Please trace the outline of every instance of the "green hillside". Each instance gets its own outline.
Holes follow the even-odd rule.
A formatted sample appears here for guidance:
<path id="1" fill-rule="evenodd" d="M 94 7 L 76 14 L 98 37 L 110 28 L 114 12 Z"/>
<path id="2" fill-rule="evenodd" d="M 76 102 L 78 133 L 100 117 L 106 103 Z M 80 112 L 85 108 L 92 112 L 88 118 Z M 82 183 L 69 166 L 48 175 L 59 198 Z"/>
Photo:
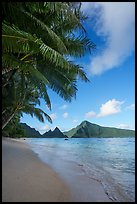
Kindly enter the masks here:
<path id="1" fill-rule="evenodd" d="M 25 137 L 30 138 L 62 138 L 69 137 L 78 138 L 82 138 L 101 137 L 134 137 L 135 135 L 135 131 L 131 130 L 114 128 L 108 127 L 103 127 L 96 124 L 91 123 L 87 121 L 83 121 L 82 123 L 75 128 L 63 133 L 57 127 L 52 131 L 50 130 L 42 135 L 37 131 L 33 128 L 29 127 L 26 123 L 21 123 L 25 133 Z"/>
<path id="2" fill-rule="evenodd" d="M 23 128 L 25 133 L 24 132 L 25 137 L 30 138 L 40 138 L 41 136 L 41 135 L 37 130 L 36 132 L 35 128 L 32 128 L 25 123 L 21 123 L 21 124 Z"/>
<path id="3" fill-rule="evenodd" d="M 64 132 L 65 135 L 69 137 L 78 138 L 83 138 L 100 137 L 134 137 L 135 135 L 135 131 L 132 130 L 122 129 L 108 127 L 104 127 L 91 123 L 87 121 L 83 121 L 82 123 L 75 128 L 72 129 L 66 132 Z"/>
<path id="4" fill-rule="evenodd" d="M 35 128 L 32 128 L 25 123 L 20 123 L 23 128 L 24 132 L 24 136 L 28 138 L 64 138 L 68 137 L 64 135 L 59 129 L 59 128 L 56 127 L 53 131 L 49 130 L 50 131 L 46 132 L 42 135 L 37 131 L 36 132 Z"/>

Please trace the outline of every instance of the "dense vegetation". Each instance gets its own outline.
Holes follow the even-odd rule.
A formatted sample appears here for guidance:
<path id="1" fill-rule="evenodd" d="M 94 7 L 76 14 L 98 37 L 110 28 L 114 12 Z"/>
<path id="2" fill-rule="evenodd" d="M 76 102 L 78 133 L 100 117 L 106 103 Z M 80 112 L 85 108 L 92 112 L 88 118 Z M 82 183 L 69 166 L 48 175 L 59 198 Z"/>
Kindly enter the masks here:
<path id="1" fill-rule="evenodd" d="M 64 132 L 65 135 L 69 137 L 78 138 L 83 138 L 100 137 L 130 137 L 135 136 L 135 131 L 131 130 L 120 129 L 116 128 L 108 127 L 104 127 L 91 123 L 87 121 L 83 121 L 82 123 L 75 128 L 72 129 L 66 132 Z"/>
<path id="2" fill-rule="evenodd" d="M 49 131 L 44 133 L 43 135 L 39 133 L 39 132 L 34 129 L 36 128 L 32 128 L 25 123 L 20 123 L 21 126 L 24 132 L 24 137 L 29 138 L 63 138 L 68 137 L 64 135 L 59 129 L 59 128 L 56 127 L 53 131 L 49 130 Z"/>
<path id="3" fill-rule="evenodd" d="M 49 138 L 64 138 L 68 136 L 66 136 L 59 130 L 60 129 L 56 127 L 53 131 L 50 130 L 42 135 L 42 137 Z"/>
<path id="4" fill-rule="evenodd" d="M 81 23 L 86 20 L 86 18 L 81 11 L 80 8 L 81 2 L 71 2 L 3 2 L 2 5 L 2 82 L 2 127 L 4 135 L 11 135 L 11 127 L 16 116 L 18 116 L 18 120 L 14 123 L 16 127 L 14 130 L 15 131 L 19 125 L 19 120 L 23 113 L 30 114 L 32 117 L 35 116 L 43 123 L 45 118 L 50 122 L 52 122 L 51 118 L 42 110 L 38 107 L 40 104 L 40 98 L 45 99 L 45 105 L 51 110 L 51 103 L 48 94 L 48 89 L 51 89 L 61 96 L 65 101 L 70 101 L 76 96 L 77 88 L 77 81 L 80 79 L 86 82 L 89 81 L 82 67 L 69 60 L 71 56 L 76 57 L 81 57 L 87 52 L 91 51 L 96 46 L 86 37 L 86 32 Z"/>
<path id="5" fill-rule="evenodd" d="M 26 123 L 20 123 L 21 126 L 24 131 L 24 137 L 29 138 L 40 138 L 41 136 L 41 134 L 33 128 L 29 127 Z"/>
<path id="6" fill-rule="evenodd" d="M 103 127 L 96 124 L 91 123 L 87 121 L 83 121 L 82 123 L 75 128 L 72 129 L 66 132 L 61 132 L 57 127 L 52 131 L 50 130 L 46 132 L 43 134 L 41 134 L 33 128 L 29 127 L 28 125 L 24 123 L 20 123 L 20 124 L 15 131 L 16 126 L 13 125 L 13 124 L 9 127 L 11 127 L 11 132 L 10 136 L 13 137 L 17 137 L 36 138 L 66 138 L 64 137 L 73 138 L 90 138 L 95 137 L 102 138 L 107 137 L 109 138 L 116 137 L 114 138 L 118 137 L 122 138 L 127 137 L 135 137 L 135 131 L 131 130 L 114 128 L 110 127 Z M 7 136 L 6 134 L 5 136 Z"/>
<path id="7" fill-rule="evenodd" d="M 23 126 L 19 123 L 20 119 L 20 118 L 17 114 L 8 124 L 4 129 L 3 132 L 3 136 L 5 137 L 18 138 L 22 137 L 26 137 L 25 129 L 21 127 Z"/>

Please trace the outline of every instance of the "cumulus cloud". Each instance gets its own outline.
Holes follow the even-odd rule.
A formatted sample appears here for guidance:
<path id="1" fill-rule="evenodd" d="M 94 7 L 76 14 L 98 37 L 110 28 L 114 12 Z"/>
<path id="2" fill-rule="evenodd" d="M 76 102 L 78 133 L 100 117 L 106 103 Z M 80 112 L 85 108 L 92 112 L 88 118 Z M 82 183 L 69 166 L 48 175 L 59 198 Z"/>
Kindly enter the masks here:
<path id="1" fill-rule="evenodd" d="M 115 99 L 111 99 L 113 100 L 109 100 L 105 103 L 101 105 L 99 115 L 98 113 L 97 117 L 103 117 L 114 114 L 119 113 L 121 110 L 121 106 L 124 102 L 123 101 L 119 101 Z"/>
<path id="2" fill-rule="evenodd" d="M 85 115 L 86 118 L 91 118 L 96 116 L 96 113 L 93 111 L 89 111 L 91 112 L 87 112 Z"/>
<path id="3" fill-rule="evenodd" d="M 64 118 L 67 118 L 68 117 L 68 113 L 66 111 L 63 115 Z"/>
<path id="4" fill-rule="evenodd" d="M 126 110 L 128 109 L 133 110 L 135 110 L 135 104 L 132 104 L 128 106 L 127 105 Z"/>
<path id="5" fill-rule="evenodd" d="M 60 109 L 63 110 L 67 109 L 68 107 L 69 106 L 65 104 L 61 106 Z"/>
<path id="6" fill-rule="evenodd" d="M 135 2 L 83 2 L 82 4 L 82 8 L 85 13 L 89 16 L 91 17 L 92 24 L 92 28 L 91 29 L 95 31 L 97 35 L 101 37 L 105 40 L 105 45 L 103 50 L 102 48 L 102 52 L 99 52 L 94 58 L 93 55 L 89 66 L 88 64 L 90 71 L 93 75 L 98 75 L 110 69 L 117 67 L 134 51 L 135 37 Z"/>
<path id="7" fill-rule="evenodd" d="M 53 113 L 49 115 L 53 121 L 54 120 L 58 117 L 57 116 L 56 113 Z"/>

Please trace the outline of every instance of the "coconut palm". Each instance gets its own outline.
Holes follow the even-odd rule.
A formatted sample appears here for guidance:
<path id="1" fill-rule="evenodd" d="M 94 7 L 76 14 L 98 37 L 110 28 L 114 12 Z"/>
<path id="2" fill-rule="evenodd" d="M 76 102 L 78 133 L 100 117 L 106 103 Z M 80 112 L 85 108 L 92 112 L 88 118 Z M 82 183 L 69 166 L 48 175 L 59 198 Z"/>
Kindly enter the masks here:
<path id="1" fill-rule="evenodd" d="M 36 108 L 36 104 L 40 106 L 40 101 L 39 97 L 41 97 L 39 90 L 26 80 L 24 76 L 22 74 L 21 77 L 16 73 L 13 78 L 8 85 L 3 88 L 3 101 L 2 108 L 3 106 L 2 115 L 3 119 L 2 128 L 3 129 L 16 115 L 21 116 L 22 116 L 22 113 L 26 113 L 31 115 L 32 117 L 34 116 L 38 118 L 40 120 L 38 121 L 44 122 L 44 117 L 42 116 L 45 116 L 48 121 L 51 122 L 53 122 L 52 121 L 49 115 L 47 115 L 44 111 L 39 108 Z"/>
<path id="2" fill-rule="evenodd" d="M 48 96 L 47 89 L 50 88 L 59 94 L 63 99 L 70 101 L 76 94 L 77 89 L 76 84 L 79 77 L 87 83 L 88 79 L 82 67 L 68 60 L 70 56 L 77 57 L 77 56 L 82 57 L 87 51 L 91 51 L 95 46 L 87 37 L 81 22 L 85 20 L 86 18 L 80 11 L 79 7 L 74 7 L 74 2 L 23 2 L 12 2 L 7 3 L 2 3 L 2 12 L 3 16 L 2 29 L 2 49 L 3 47 L 2 62 L 3 86 L 6 86 L 14 76 L 20 75 L 23 73 L 26 79 L 35 87 L 33 88 L 39 90 L 40 95 L 44 98 L 49 108 L 51 108 L 50 100 Z"/>

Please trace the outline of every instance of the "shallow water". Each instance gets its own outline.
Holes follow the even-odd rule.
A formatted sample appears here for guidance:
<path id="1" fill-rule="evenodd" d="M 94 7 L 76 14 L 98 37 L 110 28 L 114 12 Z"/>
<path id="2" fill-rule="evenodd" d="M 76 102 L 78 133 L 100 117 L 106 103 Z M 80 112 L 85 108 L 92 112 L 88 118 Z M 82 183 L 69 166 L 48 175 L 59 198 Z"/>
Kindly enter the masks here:
<path id="1" fill-rule="evenodd" d="M 100 181 L 104 187 L 105 191 L 113 201 L 122 202 L 135 202 L 135 138 L 128 138 L 71 138 L 67 140 L 63 138 L 30 138 L 26 140 L 32 148 L 34 152 L 36 152 L 42 160 L 52 166 L 55 170 L 59 172 L 65 176 L 65 172 L 62 172 L 62 170 L 67 163 L 74 163 L 78 165 L 87 177 L 95 179 Z"/>

